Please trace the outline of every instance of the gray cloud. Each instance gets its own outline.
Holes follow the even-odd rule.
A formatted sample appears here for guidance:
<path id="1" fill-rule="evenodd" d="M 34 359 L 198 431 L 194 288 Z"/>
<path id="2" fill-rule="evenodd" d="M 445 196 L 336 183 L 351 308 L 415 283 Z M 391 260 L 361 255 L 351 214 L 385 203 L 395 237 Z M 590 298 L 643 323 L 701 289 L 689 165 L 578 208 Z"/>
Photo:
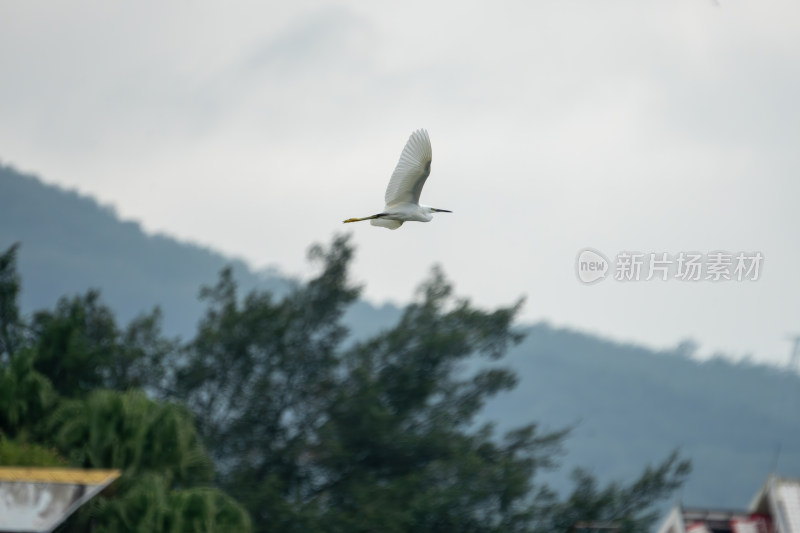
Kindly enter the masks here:
<path id="1" fill-rule="evenodd" d="M 405 299 L 433 262 L 440 262 L 461 289 L 486 305 L 506 302 L 527 293 L 527 315 L 657 345 L 674 344 L 691 335 L 705 347 L 777 361 L 787 351 L 782 335 L 800 327 L 800 308 L 787 296 L 800 292 L 794 266 L 800 259 L 794 228 L 798 227 L 798 107 L 800 36 L 797 5 L 787 1 L 705 3 L 687 0 L 666 3 L 614 2 L 433 4 L 416 0 L 392 7 L 354 2 L 273 4 L 198 2 L 189 7 L 144 1 L 134 8 L 87 1 L 56 9 L 24 3 L 0 3 L 0 157 L 50 179 L 97 195 L 148 227 L 213 245 L 258 264 L 276 263 L 293 272 L 306 272 L 303 249 L 312 241 L 326 241 L 344 218 L 379 208 L 386 180 L 411 129 L 428 127 L 433 141 L 434 169 L 423 199 L 456 211 L 452 217 L 388 233 L 369 227 L 353 229 L 360 248 L 355 270 L 373 299 Z M 751 286 L 659 283 L 579 285 L 574 276 L 574 254 L 589 245 L 611 256 L 624 249 L 675 253 L 689 249 L 761 250 L 766 256 L 764 278 Z"/>

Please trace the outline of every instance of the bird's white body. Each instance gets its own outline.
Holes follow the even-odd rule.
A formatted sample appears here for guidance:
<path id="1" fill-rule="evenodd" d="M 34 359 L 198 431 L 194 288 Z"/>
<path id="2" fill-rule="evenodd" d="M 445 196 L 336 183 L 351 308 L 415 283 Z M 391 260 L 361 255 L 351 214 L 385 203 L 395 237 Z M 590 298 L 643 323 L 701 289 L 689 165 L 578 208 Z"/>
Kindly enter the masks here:
<path id="1" fill-rule="evenodd" d="M 386 205 L 383 211 L 384 215 L 382 217 L 370 220 L 371 225 L 386 227 L 392 229 L 396 229 L 404 222 L 411 221 L 424 222 L 428 222 L 432 220 L 433 207 L 408 203 L 399 203 L 401 204 Z"/>
<path id="2" fill-rule="evenodd" d="M 438 209 L 418 203 L 421 191 L 430 173 L 432 158 L 432 151 L 428 133 L 423 129 L 412 133 L 401 154 L 400 158 L 388 184 L 385 196 L 385 207 L 381 213 L 368 217 L 347 219 L 344 223 L 366 220 L 370 220 L 372 225 L 395 229 L 399 228 L 404 222 L 410 221 L 427 222 L 431 221 L 435 212 L 451 212 L 443 209 Z"/>

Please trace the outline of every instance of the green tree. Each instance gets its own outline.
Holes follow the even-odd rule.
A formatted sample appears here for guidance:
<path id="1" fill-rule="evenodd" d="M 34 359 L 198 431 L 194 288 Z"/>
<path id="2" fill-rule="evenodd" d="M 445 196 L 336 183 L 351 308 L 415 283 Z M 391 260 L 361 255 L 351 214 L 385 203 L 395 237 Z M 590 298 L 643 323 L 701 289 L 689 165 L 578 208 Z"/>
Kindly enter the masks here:
<path id="1" fill-rule="evenodd" d="M 140 391 L 121 392 L 97 389 L 84 398 L 64 401 L 50 419 L 50 432 L 59 451 L 74 465 L 87 468 L 117 468 L 123 472 L 111 497 L 99 496 L 68 521 L 65 531 L 84 531 L 90 528 L 98 531 L 185 532 L 249 531 L 250 527 L 247 512 L 232 499 L 210 485 L 213 475 L 213 466 L 198 438 L 189 411 L 179 405 L 153 401 Z"/>
<path id="2" fill-rule="evenodd" d="M 37 312 L 31 329 L 22 321 L 17 302 L 20 287 L 15 246 L 0 256 L 0 466 L 71 466 L 121 469 L 122 477 L 59 527 L 60 533 L 75 531 L 208 532 L 247 532 L 251 529 L 249 516 L 244 508 L 223 492 L 211 486 L 213 466 L 195 431 L 191 413 L 183 406 L 152 400 L 141 390 L 118 391 L 97 389 L 101 386 L 119 387 L 144 386 L 157 394 L 164 381 L 164 361 L 174 352 L 176 343 L 161 336 L 159 310 L 134 320 L 125 331 L 119 329 L 110 310 L 101 303 L 97 292 L 70 299 L 62 298 L 54 311 Z"/>
<path id="3" fill-rule="evenodd" d="M 20 314 L 18 302 L 21 280 L 16 268 L 16 256 L 20 244 L 16 244 L 0 255 L 0 438 L 4 435 L 12 437 L 25 429 L 29 429 L 42 419 L 56 401 L 56 396 L 50 383 L 45 377 L 34 369 L 36 354 L 26 344 L 25 325 Z"/>
<path id="4" fill-rule="evenodd" d="M 325 425 L 321 428 L 320 445 L 314 449 L 316 476 L 309 495 L 323 506 L 322 521 L 334 531 L 525 531 L 533 512 L 528 497 L 533 487 L 533 478 L 540 469 L 551 466 L 563 433 L 540 433 L 534 424 L 510 432 L 498 440 L 489 425 L 473 430 L 475 417 L 488 398 L 517 384 L 510 370 L 487 365 L 471 372 L 464 367 L 477 356 L 497 360 L 509 346 L 521 339 L 511 326 L 521 303 L 489 312 L 476 309 L 467 300 L 454 298 L 451 287 L 437 269 L 432 278 L 421 287 L 419 300 L 408 307 L 396 327 L 350 349 L 344 355 L 344 377 L 333 398 Z"/>
<path id="5" fill-rule="evenodd" d="M 38 444 L 26 442 L 22 440 L 10 440 L 6 438 L 0 437 L 0 466 L 29 467 L 63 467 L 67 466 L 66 460 L 59 455 L 56 451 Z"/>
<path id="6" fill-rule="evenodd" d="M 691 470 L 691 463 L 687 460 L 681 460 L 677 452 L 674 452 L 656 467 L 648 466 L 639 478 L 629 485 L 623 486 L 617 483 L 612 483 L 601 489 L 592 475 L 582 469 L 576 469 L 573 473 L 575 488 L 569 497 L 563 501 L 557 501 L 552 494 L 548 495 L 550 502 L 537 518 L 537 531 L 541 533 L 567 531 L 578 522 L 589 522 L 597 524 L 615 524 L 621 533 L 648 532 L 658 517 L 658 511 L 653 508 L 654 504 L 667 497 L 684 483 Z"/>
<path id="7" fill-rule="evenodd" d="M 101 302 L 99 291 L 91 290 L 84 295 L 60 299 L 53 311 L 39 311 L 33 316 L 32 326 L 36 355 L 36 369 L 48 377 L 59 394 L 72 397 L 84 395 L 97 388 L 122 390 L 133 387 L 146 388 L 152 392 L 160 392 L 166 362 L 177 347 L 177 341 L 165 339 L 161 333 L 161 313 L 157 308 L 149 314 L 142 315 L 131 322 L 127 329 L 121 330 L 117 325 L 112 310 Z"/>
<path id="8" fill-rule="evenodd" d="M 20 243 L 16 243 L 0 255 L 0 364 L 6 362 L 19 346 L 22 340 L 22 330 L 19 309 L 17 301 L 20 289 L 20 279 L 16 267 L 16 255 Z"/>
<path id="9" fill-rule="evenodd" d="M 267 515 L 270 527 L 279 528 L 295 519 L 294 507 L 286 499 L 294 486 L 301 490 L 309 482 L 302 478 L 311 474 L 302 465 L 301 456 L 309 450 L 310 440 L 314 439 L 336 381 L 337 349 L 347 333 L 339 320 L 346 306 L 356 298 L 359 290 L 347 282 L 346 269 L 352 251 L 340 237 L 327 252 L 316 246 L 311 252 L 312 259 L 323 262 L 321 274 L 277 302 L 269 292 L 252 292 L 240 302 L 230 270 L 223 272 L 217 285 L 201 292 L 209 306 L 196 337 L 187 349 L 174 386 L 178 397 L 190 405 L 198 418 L 198 426 L 219 468 L 221 485 L 239 500 L 247 499 L 249 511 Z"/>
<path id="10" fill-rule="evenodd" d="M 83 399 L 64 400 L 51 417 L 48 429 L 56 445 L 74 465 L 87 468 L 117 468 L 132 476 L 149 472 L 158 473 L 170 482 L 183 485 L 210 481 L 213 474 L 213 467 L 195 431 L 191 414 L 183 406 L 151 400 L 141 391 L 133 390 L 123 393 L 107 390 L 95 390 Z"/>
<path id="11" fill-rule="evenodd" d="M 252 529 L 248 514 L 238 503 L 221 491 L 208 487 L 194 487 L 182 489 L 170 488 L 164 477 L 153 474 L 145 474 L 118 490 L 114 497 L 95 497 L 56 531 L 60 533 L 91 531 L 95 533 L 246 533 Z"/>
<path id="12" fill-rule="evenodd" d="M 84 394 L 103 385 L 105 372 L 114 358 L 117 347 L 118 332 L 111 310 L 101 303 L 98 291 L 89 291 L 86 295 L 60 299 L 54 311 L 39 311 L 34 316 L 32 324 L 36 341 L 36 368 L 47 376 L 61 395 L 74 396 Z"/>
<path id="13" fill-rule="evenodd" d="M 536 476 L 542 469 L 554 467 L 566 431 L 541 432 L 534 423 L 497 436 L 491 425 L 476 427 L 474 420 L 488 398 L 516 386 L 515 374 L 495 363 L 521 336 L 512 325 L 522 302 L 488 312 L 474 307 L 468 300 L 454 297 L 452 287 L 437 268 L 396 326 L 362 342 L 352 343 L 340 321 L 343 312 L 359 293 L 346 276 L 352 250 L 346 238 L 336 238 L 329 249 L 313 248 L 312 257 L 322 262 L 320 275 L 278 300 L 266 292 L 252 292 L 241 299 L 229 270 L 223 272 L 217 285 L 202 292 L 209 305 L 197 336 L 186 349 L 172 389 L 198 416 L 200 430 L 219 468 L 219 483 L 249 509 L 257 531 L 409 531 L 530 532 L 547 523 L 555 531 L 568 531 L 571 519 L 615 518 L 641 531 L 651 504 L 682 482 L 686 466 L 672 458 L 634 484 L 585 491 L 595 481 L 587 475 L 579 480 L 576 493 L 586 493 L 602 512 L 587 513 L 575 495 L 561 502 Z M 638 503 L 626 506 L 618 502 L 635 496 Z"/>
<path id="14" fill-rule="evenodd" d="M 15 436 L 24 431 L 36 430 L 45 416 L 57 402 L 57 397 L 48 379 L 34 369 L 35 352 L 26 348 L 13 353 L 5 364 L 0 364 L 0 435 Z"/>
<path id="15" fill-rule="evenodd" d="M 516 375 L 496 363 L 522 335 L 512 325 L 522 302 L 487 312 L 458 297 L 437 268 L 395 326 L 359 343 L 348 338 L 341 316 L 360 291 L 346 276 L 353 251 L 346 238 L 339 237 L 326 249 L 314 246 L 310 257 L 321 264 L 320 274 L 280 298 L 261 290 L 240 297 L 230 270 L 223 271 L 217 284 L 200 293 L 209 305 L 195 338 L 181 349 L 161 334 L 158 309 L 121 329 L 97 292 L 60 300 L 55 310 L 37 312 L 28 328 L 18 312 L 19 279 L 15 269 L 15 246 L 0 258 L 0 429 L 16 440 L 0 442 L 0 457 L 44 462 L 61 457 L 77 467 L 122 469 L 122 478 L 67 521 L 59 531 L 247 531 L 254 527 L 257 531 L 366 532 L 371 531 L 568 532 L 580 521 L 615 523 L 627 532 L 645 532 L 653 519 L 652 505 L 683 483 L 690 466 L 674 454 L 629 485 L 613 484 L 601 488 L 585 470 L 574 473 L 575 490 L 563 500 L 537 479 L 542 469 L 554 468 L 566 431 L 543 432 L 533 423 L 498 436 L 491 424 L 476 426 L 476 416 L 490 397 L 516 386 Z M 154 399 L 166 395 L 189 406 Z M 56 447 L 52 457 L 41 445 Z"/>
<path id="16" fill-rule="evenodd" d="M 181 347 L 178 340 L 165 337 L 162 331 L 162 313 L 158 307 L 148 314 L 142 314 L 132 320 L 118 338 L 116 355 L 111 361 L 106 370 L 106 387 L 118 390 L 124 390 L 130 388 L 142 388 L 155 397 L 164 397 L 167 392 L 164 388 L 170 381 L 170 372 Z"/>

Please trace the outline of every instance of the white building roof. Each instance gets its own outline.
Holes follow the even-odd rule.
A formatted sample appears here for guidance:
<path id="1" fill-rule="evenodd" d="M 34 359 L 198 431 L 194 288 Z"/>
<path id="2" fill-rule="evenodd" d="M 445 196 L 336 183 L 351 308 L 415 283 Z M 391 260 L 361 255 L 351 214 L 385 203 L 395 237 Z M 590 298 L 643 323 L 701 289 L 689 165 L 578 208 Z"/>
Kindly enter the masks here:
<path id="1" fill-rule="evenodd" d="M 78 508 L 116 479 L 121 473 L 117 470 L 89 470 L 65 468 L 32 468 L 0 467 L 0 532 L 24 532 L 29 533 L 50 532 Z"/>
<path id="2" fill-rule="evenodd" d="M 747 510 L 694 509 L 677 506 L 673 508 L 657 531 L 659 533 L 704 533 L 708 531 L 729 531 L 733 533 L 800 533 L 800 479 L 783 478 L 771 476 L 754 498 Z"/>

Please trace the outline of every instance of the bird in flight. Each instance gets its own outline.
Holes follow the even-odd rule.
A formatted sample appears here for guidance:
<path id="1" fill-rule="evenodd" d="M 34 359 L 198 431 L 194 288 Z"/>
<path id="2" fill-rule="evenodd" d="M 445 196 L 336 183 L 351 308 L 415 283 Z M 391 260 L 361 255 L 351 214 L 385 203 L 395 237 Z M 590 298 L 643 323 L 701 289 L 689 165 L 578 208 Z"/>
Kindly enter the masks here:
<path id="1" fill-rule="evenodd" d="M 369 220 L 372 225 L 379 226 L 394 230 L 400 227 L 404 222 L 409 221 L 429 222 L 433 218 L 432 213 L 441 212 L 451 213 L 451 211 L 419 204 L 419 199 L 423 186 L 431 171 L 432 151 L 429 137 L 426 130 L 421 129 L 412 133 L 401 154 L 400 158 L 388 184 L 385 195 L 385 208 L 379 213 L 368 217 L 346 219 L 343 223 L 348 223 Z"/>

